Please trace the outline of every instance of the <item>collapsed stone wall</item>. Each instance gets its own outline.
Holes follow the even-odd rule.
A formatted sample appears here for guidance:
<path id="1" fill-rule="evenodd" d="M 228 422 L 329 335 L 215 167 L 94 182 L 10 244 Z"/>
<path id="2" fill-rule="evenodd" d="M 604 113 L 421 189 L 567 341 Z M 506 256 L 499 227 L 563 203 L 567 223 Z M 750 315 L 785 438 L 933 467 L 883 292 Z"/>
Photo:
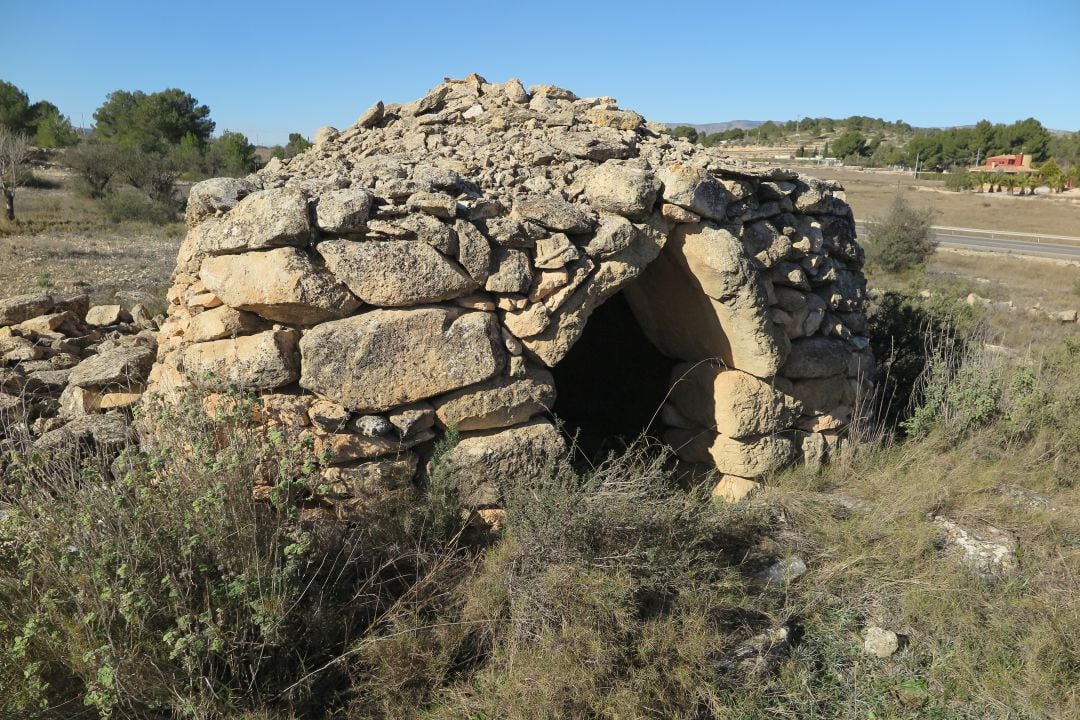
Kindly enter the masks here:
<path id="1" fill-rule="evenodd" d="M 0 478 L 5 477 L 9 458 L 32 447 L 58 462 L 70 457 L 69 452 L 88 445 L 110 453 L 119 451 L 130 439 L 128 424 L 130 410 L 140 399 L 155 355 L 157 324 L 143 305 L 137 303 L 128 311 L 115 304 L 91 306 L 89 296 L 82 294 L 39 293 L 0 299 Z"/>
<path id="2" fill-rule="evenodd" d="M 306 432 L 326 459 L 325 484 L 341 502 L 414 478 L 440 433 L 453 426 L 461 435 L 448 460 L 466 484 L 472 506 L 497 504 L 496 478 L 534 471 L 566 447 L 549 414 L 557 392 L 551 372 L 581 336 L 593 310 L 622 290 L 649 341 L 678 364 L 663 411 L 664 437 L 683 460 L 713 465 L 730 480 L 753 478 L 795 461 L 820 462 L 840 438 L 871 367 L 864 311 L 865 287 L 852 216 L 836 184 L 802 178 L 794 171 L 748 165 L 664 134 L 609 98 L 584 98 L 548 85 L 492 84 L 475 75 L 463 81 L 446 81 L 414 103 L 372 106 L 350 129 L 320 129 L 314 148 L 288 161 L 276 160 L 246 179 L 211 179 L 192 188 L 187 211 L 188 233 L 179 254 L 149 389 L 167 396 L 188 385 L 215 392 L 241 387 L 262 394 L 266 419 Z"/>

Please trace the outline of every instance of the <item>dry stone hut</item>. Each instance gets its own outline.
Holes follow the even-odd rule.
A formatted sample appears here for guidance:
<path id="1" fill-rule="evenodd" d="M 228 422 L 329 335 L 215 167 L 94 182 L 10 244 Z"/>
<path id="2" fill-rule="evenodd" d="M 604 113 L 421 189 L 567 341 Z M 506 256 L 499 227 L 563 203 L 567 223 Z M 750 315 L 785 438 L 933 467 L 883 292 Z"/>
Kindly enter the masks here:
<path id="1" fill-rule="evenodd" d="M 475 75 L 463 81 L 447 80 L 420 99 L 403 105 L 374 105 L 347 130 L 321 129 L 315 147 L 288 161 L 275 160 L 247 179 L 213 179 L 193 187 L 187 209 L 188 233 L 180 252 L 149 389 L 165 395 L 190 384 L 213 392 L 238 387 L 262 393 L 268 421 L 298 426 L 327 458 L 327 483 L 343 498 L 362 496 L 366 488 L 411 479 L 440 433 L 456 426 L 461 440 L 449 456 L 476 507 L 497 502 L 496 479 L 534 471 L 566 446 L 552 413 L 580 432 L 583 441 L 651 429 L 688 461 L 716 466 L 734 484 L 796 461 L 820 462 L 837 442 L 872 364 L 865 334 L 863 256 L 839 186 L 780 169 L 750 166 L 661 133 L 610 98 L 583 98 L 547 84 L 526 89 L 516 80 L 494 85 Z"/>

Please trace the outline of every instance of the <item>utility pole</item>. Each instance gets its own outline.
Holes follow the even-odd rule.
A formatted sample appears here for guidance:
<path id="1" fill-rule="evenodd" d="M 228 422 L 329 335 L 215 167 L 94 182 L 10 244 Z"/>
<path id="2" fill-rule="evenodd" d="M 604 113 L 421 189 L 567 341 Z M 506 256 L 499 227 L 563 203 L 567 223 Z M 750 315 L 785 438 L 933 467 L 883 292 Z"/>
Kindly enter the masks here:
<path id="1" fill-rule="evenodd" d="M 914 173 L 913 178 L 915 180 L 917 180 L 919 164 L 921 156 L 921 151 L 917 152 L 917 156 Z"/>
<path id="2" fill-rule="evenodd" d="M 980 146 L 977 151 L 977 155 L 975 163 L 975 167 L 979 166 L 981 157 L 981 152 L 982 148 Z"/>

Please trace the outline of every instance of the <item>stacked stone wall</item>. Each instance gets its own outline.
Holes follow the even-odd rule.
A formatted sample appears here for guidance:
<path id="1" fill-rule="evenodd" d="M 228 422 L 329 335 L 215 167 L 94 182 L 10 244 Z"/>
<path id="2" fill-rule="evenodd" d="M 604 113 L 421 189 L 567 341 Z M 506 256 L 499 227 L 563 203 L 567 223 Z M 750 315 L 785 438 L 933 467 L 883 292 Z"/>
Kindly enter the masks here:
<path id="1" fill-rule="evenodd" d="M 746 165 L 660 132 L 610 98 L 580 99 L 561 87 L 490 83 L 475 76 L 441 84 L 416 102 L 374 106 L 347 130 L 320 129 L 315 147 L 289 161 L 276 160 L 248 179 L 214 179 L 193 187 L 187 209 L 189 231 L 181 249 L 149 386 L 167 396 L 188 385 L 215 393 L 237 387 L 262 394 L 268 421 L 285 424 L 310 437 L 327 464 L 324 475 L 336 501 L 361 502 L 374 486 L 401 484 L 418 474 L 435 441 L 452 426 L 461 436 L 447 461 L 458 471 L 471 506 L 498 504 L 497 479 L 535 471 L 566 448 L 549 412 L 557 392 L 550 373 L 580 337 L 594 309 L 623 290 L 646 336 L 678 365 L 662 415 L 666 439 L 684 460 L 712 465 L 733 478 L 753 478 L 795 461 L 821 462 L 841 436 L 871 369 L 864 312 L 865 286 L 851 213 L 836 184 L 802 178 L 794 171 Z"/>

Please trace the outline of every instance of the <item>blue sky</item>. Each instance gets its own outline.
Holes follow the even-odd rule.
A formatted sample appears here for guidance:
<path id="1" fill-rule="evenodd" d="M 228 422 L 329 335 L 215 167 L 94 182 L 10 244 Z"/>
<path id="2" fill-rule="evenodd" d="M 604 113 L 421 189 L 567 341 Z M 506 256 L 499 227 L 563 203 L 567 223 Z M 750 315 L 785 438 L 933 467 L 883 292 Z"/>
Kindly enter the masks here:
<path id="1" fill-rule="evenodd" d="M 5 0 L 0 30 L 0 78 L 21 86 L 32 98 L 54 101 L 76 123 L 88 124 L 109 91 L 182 88 L 210 106 L 218 131 L 239 130 L 265 145 L 283 141 L 291 130 L 310 136 L 321 125 L 347 126 L 377 98 L 390 102 L 412 100 L 446 76 L 463 77 L 475 71 L 495 83 L 516 75 L 527 85 L 541 82 L 562 85 L 581 95 L 610 95 L 653 120 L 702 123 L 738 119 L 775 119 L 862 114 L 924 126 L 968 124 L 984 118 L 1003 123 L 1032 116 L 1054 129 L 1080 130 L 1080 0 L 801 1 L 605 2 L 522 1 L 424 2 L 159 2 Z"/>

